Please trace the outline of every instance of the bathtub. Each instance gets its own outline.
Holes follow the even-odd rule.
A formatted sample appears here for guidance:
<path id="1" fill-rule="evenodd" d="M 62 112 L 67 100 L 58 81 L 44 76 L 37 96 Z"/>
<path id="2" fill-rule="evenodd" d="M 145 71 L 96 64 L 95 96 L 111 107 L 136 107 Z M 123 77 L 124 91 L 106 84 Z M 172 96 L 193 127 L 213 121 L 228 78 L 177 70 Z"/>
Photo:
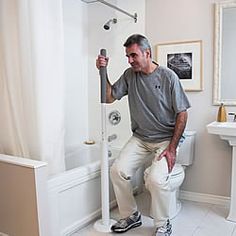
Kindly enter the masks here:
<path id="1" fill-rule="evenodd" d="M 84 145 L 73 149 L 68 152 L 65 159 L 66 171 L 57 175 L 51 177 L 48 181 L 49 205 L 51 230 L 53 231 L 52 236 L 61 236 L 70 235 L 97 218 L 101 216 L 101 187 L 100 168 L 101 148 L 96 144 L 94 145 Z M 142 171 L 138 171 L 132 183 L 136 192 L 142 191 Z M 111 165 L 119 153 L 119 149 L 111 149 L 111 155 L 109 158 L 109 165 Z M 116 204 L 114 193 L 110 182 L 110 207 L 114 207 Z"/>

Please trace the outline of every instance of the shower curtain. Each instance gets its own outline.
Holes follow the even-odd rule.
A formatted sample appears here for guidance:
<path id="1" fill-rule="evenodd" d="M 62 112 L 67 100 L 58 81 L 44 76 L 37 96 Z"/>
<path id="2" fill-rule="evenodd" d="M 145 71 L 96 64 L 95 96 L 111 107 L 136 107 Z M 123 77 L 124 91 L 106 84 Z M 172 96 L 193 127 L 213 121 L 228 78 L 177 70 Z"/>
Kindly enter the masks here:
<path id="1" fill-rule="evenodd" d="M 40 160 L 48 162 L 49 174 L 58 173 L 64 169 L 64 59 L 62 3 L 60 0 L 0 0 L 0 153 Z"/>

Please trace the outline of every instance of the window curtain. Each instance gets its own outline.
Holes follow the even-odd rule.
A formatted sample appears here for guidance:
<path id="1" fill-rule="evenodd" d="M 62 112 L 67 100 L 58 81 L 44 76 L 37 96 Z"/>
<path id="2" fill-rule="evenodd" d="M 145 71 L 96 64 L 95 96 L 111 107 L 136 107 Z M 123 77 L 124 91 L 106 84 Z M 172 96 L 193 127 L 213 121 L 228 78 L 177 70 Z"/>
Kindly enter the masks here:
<path id="1" fill-rule="evenodd" d="M 64 80 L 64 56 L 62 4 L 61 0 L 0 0 L 0 153 L 29 158 L 44 161 L 48 163 L 49 174 L 54 174 L 64 170 Z"/>

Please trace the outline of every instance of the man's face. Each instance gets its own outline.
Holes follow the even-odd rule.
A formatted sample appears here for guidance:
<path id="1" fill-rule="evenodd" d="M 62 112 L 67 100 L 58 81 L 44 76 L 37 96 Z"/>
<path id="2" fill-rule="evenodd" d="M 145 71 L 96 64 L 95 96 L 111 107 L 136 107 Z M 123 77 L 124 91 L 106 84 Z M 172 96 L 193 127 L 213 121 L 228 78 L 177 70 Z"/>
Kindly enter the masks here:
<path id="1" fill-rule="evenodd" d="M 137 44 L 134 44 L 126 48 L 126 55 L 128 59 L 128 63 L 130 64 L 132 68 L 135 72 L 142 71 L 147 66 L 150 59 L 150 54 L 149 50 L 142 52 L 140 48 Z"/>

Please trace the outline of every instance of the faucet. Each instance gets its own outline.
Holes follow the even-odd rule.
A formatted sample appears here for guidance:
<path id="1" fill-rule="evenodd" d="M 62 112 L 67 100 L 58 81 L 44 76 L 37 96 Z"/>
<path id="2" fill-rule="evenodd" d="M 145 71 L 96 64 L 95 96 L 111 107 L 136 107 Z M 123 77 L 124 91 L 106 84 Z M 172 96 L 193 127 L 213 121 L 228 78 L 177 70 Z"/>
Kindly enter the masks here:
<path id="1" fill-rule="evenodd" d="M 229 112 L 228 115 L 233 115 L 234 119 L 233 117 L 233 122 L 236 122 L 236 113 L 234 112 Z"/>
<path id="2" fill-rule="evenodd" d="M 108 150 L 108 157 L 112 157 L 112 151 L 110 150 Z"/>
<path id="3" fill-rule="evenodd" d="M 108 138 L 108 142 L 112 142 L 113 140 L 117 139 L 117 134 L 111 134 L 113 135 L 109 135 Z"/>

